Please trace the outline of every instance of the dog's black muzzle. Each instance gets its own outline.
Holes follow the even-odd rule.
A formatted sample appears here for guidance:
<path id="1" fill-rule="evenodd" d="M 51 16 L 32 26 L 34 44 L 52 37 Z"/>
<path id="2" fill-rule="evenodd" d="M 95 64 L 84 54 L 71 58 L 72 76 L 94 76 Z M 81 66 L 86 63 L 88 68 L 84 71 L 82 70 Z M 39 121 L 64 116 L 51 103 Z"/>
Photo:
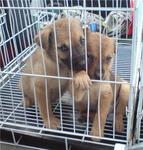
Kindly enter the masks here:
<path id="1" fill-rule="evenodd" d="M 104 77 L 104 72 L 105 74 L 104 70 L 102 70 L 102 74 L 100 74 L 100 71 L 95 72 L 94 77 L 95 80 L 100 80 L 101 78 L 101 81 Z"/>
<path id="2" fill-rule="evenodd" d="M 80 56 L 74 57 L 73 57 L 71 62 L 70 57 L 69 59 L 65 59 L 63 60 L 64 64 L 66 64 L 70 70 L 71 68 L 72 67 L 74 71 L 86 70 L 86 64 L 88 67 L 93 60 L 93 57 L 90 55 L 87 56 L 87 61 L 86 63 L 86 59 L 85 55 Z M 71 64 L 72 62 L 72 66 Z"/>

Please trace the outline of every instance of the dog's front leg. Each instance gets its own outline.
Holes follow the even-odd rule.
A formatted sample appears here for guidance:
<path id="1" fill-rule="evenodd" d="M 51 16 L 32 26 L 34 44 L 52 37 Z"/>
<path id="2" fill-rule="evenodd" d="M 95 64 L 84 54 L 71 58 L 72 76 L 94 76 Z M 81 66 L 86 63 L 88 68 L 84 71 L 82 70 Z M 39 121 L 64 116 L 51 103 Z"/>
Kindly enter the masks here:
<path id="1" fill-rule="evenodd" d="M 91 134 L 92 136 L 96 136 L 103 137 L 104 135 L 104 127 L 106 122 L 107 116 L 109 112 L 111 106 L 113 95 L 113 94 L 110 84 L 101 84 L 101 86 L 99 92 L 100 96 L 100 100 L 98 101 L 98 105 L 100 108 L 99 107 L 96 113 L 94 118 L 93 123 L 91 130 Z M 96 140 L 98 139 L 94 139 L 92 140 Z"/>
<path id="2" fill-rule="evenodd" d="M 124 124 L 123 119 L 126 107 L 128 103 L 128 102 L 130 87 L 128 83 L 124 84 L 121 84 L 120 91 L 118 99 L 119 99 L 119 104 L 117 106 L 116 117 L 115 126 L 115 130 L 120 133 L 124 131 Z"/>
<path id="3" fill-rule="evenodd" d="M 41 80 L 36 80 L 35 88 L 36 90 L 36 96 L 40 112 L 42 118 L 44 122 L 44 125 L 48 128 L 56 129 L 59 125 L 60 122 L 59 119 L 58 119 L 53 115 L 51 103 L 51 98 L 50 94 L 51 92 L 49 90 L 47 91 L 45 89 L 45 85 L 44 80 L 40 79 Z M 46 101 L 46 93 L 47 92 L 48 92 L 47 97 L 48 97 Z"/>

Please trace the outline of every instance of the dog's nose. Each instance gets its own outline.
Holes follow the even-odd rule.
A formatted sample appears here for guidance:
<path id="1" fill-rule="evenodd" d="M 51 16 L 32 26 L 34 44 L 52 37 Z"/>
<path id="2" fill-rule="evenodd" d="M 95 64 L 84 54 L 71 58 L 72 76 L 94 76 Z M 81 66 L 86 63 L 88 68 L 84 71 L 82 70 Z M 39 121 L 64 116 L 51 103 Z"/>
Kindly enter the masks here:
<path id="1" fill-rule="evenodd" d="M 76 70 L 83 70 L 84 69 L 85 71 L 86 67 L 86 63 L 85 58 L 84 56 L 80 56 L 78 57 L 74 57 L 72 61 L 73 65 L 73 69 Z"/>
<path id="2" fill-rule="evenodd" d="M 79 66 L 85 66 L 86 65 L 86 61 L 83 59 L 79 61 Z"/>
<path id="3" fill-rule="evenodd" d="M 100 80 L 100 73 L 95 73 L 95 78 L 96 80 Z M 101 78 L 102 80 L 102 77 Z"/>
<path id="4" fill-rule="evenodd" d="M 104 70 L 102 68 L 102 75 L 100 72 L 100 68 L 97 68 L 96 72 L 95 73 L 95 79 L 99 80 L 101 78 L 102 79 L 104 75 Z"/>

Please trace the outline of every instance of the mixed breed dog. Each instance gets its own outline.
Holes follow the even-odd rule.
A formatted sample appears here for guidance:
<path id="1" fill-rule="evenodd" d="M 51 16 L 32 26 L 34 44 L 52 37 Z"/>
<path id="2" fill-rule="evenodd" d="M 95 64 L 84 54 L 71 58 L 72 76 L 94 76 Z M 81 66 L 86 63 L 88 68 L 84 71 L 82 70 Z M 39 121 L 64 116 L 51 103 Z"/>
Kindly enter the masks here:
<path id="1" fill-rule="evenodd" d="M 73 18 L 67 19 L 69 18 L 63 18 L 58 20 L 53 24 L 48 25 L 41 31 L 36 35 L 35 40 L 37 47 L 35 51 L 30 58 L 26 60 L 26 64 L 22 71 L 22 72 L 31 74 L 35 74 L 38 76 L 22 76 L 19 83 L 19 87 L 24 94 L 23 103 L 24 107 L 28 107 L 37 103 L 40 111 L 40 114 L 44 122 L 45 127 L 55 129 L 59 126 L 60 120 L 53 115 L 52 108 L 52 103 L 59 98 L 59 78 L 49 78 L 45 76 L 57 76 L 60 74 L 61 77 L 71 77 L 71 68 L 73 71 L 73 80 L 63 79 L 65 78 L 60 79 L 60 91 L 61 95 L 68 90 L 74 98 L 75 102 L 75 107 L 79 110 L 80 116 L 80 121 L 83 121 L 87 119 L 87 115 L 88 97 L 89 95 L 89 119 L 92 123 L 92 127 L 90 133 L 90 135 L 102 137 L 104 136 L 104 129 L 107 117 L 107 116 L 111 111 L 113 112 L 114 97 L 116 97 L 116 103 L 115 130 L 118 132 L 123 132 L 124 128 L 123 118 L 128 101 L 129 93 L 130 88 L 129 83 L 125 82 L 122 84 L 106 82 L 91 82 L 91 79 L 98 80 L 100 79 L 108 81 L 117 81 L 122 82 L 123 80 L 115 76 L 112 72 L 112 60 L 114 56 L 116 49 L 116 43 L 114 39 L 106 36 L 99 33 L 91 32 L 87 29 L 83 30 L 79 20 Z M 85 39 L 87 39 L 87 61 L 85 61 Z M 58 70 L 57 63 L 57 57 L 58 61 L 59 68 Z M 70 32 L 68 31 L 70 26 Z M 72 54 L 70 53 L 72 48 Z M 45 75 L 42 77 L 41 75 Z"/>

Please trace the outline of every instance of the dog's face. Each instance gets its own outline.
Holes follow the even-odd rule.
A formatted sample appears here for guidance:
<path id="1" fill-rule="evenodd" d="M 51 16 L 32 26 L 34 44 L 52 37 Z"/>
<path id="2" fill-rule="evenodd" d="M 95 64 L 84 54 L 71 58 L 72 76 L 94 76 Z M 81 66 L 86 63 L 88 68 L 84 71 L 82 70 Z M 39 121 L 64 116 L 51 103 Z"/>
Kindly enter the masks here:
<path id="1" fill-rule="evenodd" d="M 59 63 L 63 63 L 67 65 L 70 69 L 71 67 L 71 61 L 72 63 L 73 70 L 80 70 L 85 68 L 85 40 L 84 35 L 80 22 L 76 19 L 72 18 L 68 19 L 67 18 L 63 18 L 56 21 L 52 24 L 46 27 L 36 36 L 35 40 L 38 45 L 42 45 L 43 49 L 45 49 L 51 57 L 53 59 L 56 61 L 56 54 L 58 55 L 58 59 Z"/>
<path id="2" fill-rule="evenodd" d="M 115 50 L 115 41 L 111 38 L 108 37 L 104 35 L 98 34 L 100 33 L 95 33 L 89 32 L 88 35 L 88 53 L 89 53 L 93 56 L 92 61 L 89 66 L 89 75 L 93 78 L 98 80 L 99 79 L 100 79 L 101 72 L 102 74 L 101 79 L 105 80 L 110 77 L 109 76 L 109 75 L 112 68 L 112 60 L 114 56 Z M 100 35 L 101 37 L 101 48 L 100 45 Z M 101 54 L 100 52 L 101 50 Z"/>

